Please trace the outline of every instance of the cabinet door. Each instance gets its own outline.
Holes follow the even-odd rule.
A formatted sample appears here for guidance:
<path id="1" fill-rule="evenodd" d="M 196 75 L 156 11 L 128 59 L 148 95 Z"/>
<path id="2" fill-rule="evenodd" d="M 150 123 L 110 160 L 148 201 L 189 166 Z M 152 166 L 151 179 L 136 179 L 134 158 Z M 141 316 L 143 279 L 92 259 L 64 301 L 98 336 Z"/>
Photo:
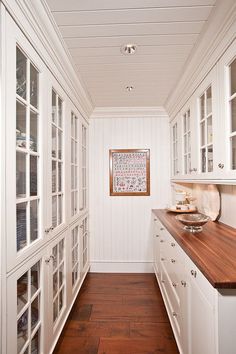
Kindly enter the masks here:
<path id="1" fill-rule="evenodd" d="M 192 264 L 188 263 L 187 270 L 187 296 L 188 306 L 187 311 L 188 315 L 187 320 L 187 326 L 186 339 L 188 342 L 188 354 L 197 354 L 202 353 L 213 354 L 217 353 L 216 348 L 215 315 L 214 304 L 212 303 L 213 295 L 213 289 L 197 268 Z"/>
<path id="2" fill-rule="evenodd" d="M 221 149 L 224 154 L 218 161 L 218 167 L 222 172 L 223 178 L 230 179 L 235 179 L 236 175 L 236 41 L 235 39 L 221 59 L 218 64 L 219 77 L 220 97 L 220 107 L 221 125 L 220 130 L 221 134 L 220 137 L 222 144 Z"/>
<path id="3" fill-rule="evenodd" d="M 181 128 L 179 120 L 179 116 L 177 116 L 171 123 L 171 162 L 172 164 L 171 169 L 172 173 L 172 177 L 177 178 L 181 175 L 182 175 L 181 156 Z"/>
<path id="4" fill-rule="evenodd" d="M 155 217 L 153 217 L 153 229 L 152 233 L 153 237 L 153 264 L 155 273 L 159 280 L 160 272 L 160 224 L 157 218 Z"/>
<path id="5" fill-rule="evenodd" d="M 81 270 L 81 278 L 83 278 L 86 273 L 87 273 L 89 265 L 89 241 L 88 220 L 88 216 L 84 217 L 80 223 L 80 234 L 81 252 L 81 257 L 80 255 L 81 262 L 81 266 L 80 264 Z"/>
<path id="6" fill-rule="evenodd" d="M 77 223 L 72 226 L 70 230 L 70 236 L 71 240 L 70 244 L 70 248 L 71 258 L 70 256 L 71 262 L 71 278 L 72 290 L 72 294 L 75 294 L 81 279 L 81 269 L 82 263 L 81 256 L 82 252 L 80 251 L 82 246 L 80 234 L 80 225 L 78 221 Z"/>
<path id="7" fill-rule="evenodd" d="M 7 354 L 44 354 L 43 343 L 44 340 L 43 335 L 43 306 L 44 302 L 43 299 L 45 292 L 43 278 L 43 266 L 42 253 L 32 259 L 25 265 L 20 268 L 10 276 L 7 281 Z"/>
<path id="8" fill-rule="evenodd" d="M 45 331 L 47 338 L 48 347 L 46 350 L 47 353 L 51 347 L 51 344 L 55 342 L 64 322 L 67 305 L 67 276 L 68 272 L 66 259 L 70 258 L 67 255 L 66 233 L 64 233 L 58 237 L 52 242 L 48 248 L 47 255 L 45 258 L 45 265 L 47 274 L 48 284 L 48 294 L 46 304 L 46 309 L 45 316 L 46 320 L 45 327 Z"/>
<path id="9" fill-rule="evenodd" d="M 19 264 L 41 245 L 44 237 L 44 219 L 46 211 L 46 206 L 44 196 L 43 155 L 43 148 L 45 143 L 44 126 L 43 118 L 44 120 L 46 109 L 45 102 L 46 69 L 36 52 L 10 17 L 6 16 L 6 21 L 8 37 L 6 52 L 6 74 L 7 78 L 6 93 L 6 171 L 7 175 L 6 186 L 7 246 L 8 270 Z"/>
<path id="10" fill-rule="evenodd" d="M 86 212 L 88 208 L 88 126 L 84 119 L 81 116 L 80 127 L 80 197 L 79 195 L 80 203 L 80 212 Z"/>
<path id="11" fill-rule="evenodd" d="M 79 172 L 79 168 L 80 160 L 79 162 L 80 137 L 81 139 L 80 132 L 80 124 L 79 115 L 74 108 L 71 112 L 70 136 L 70 177 L 71 175 L 70 182 L 70 201 L 71 199 L 70 208 L 70 217 L 71 221 L 77 218 L 79 214 L 79 186 L 81 182 Z"/>

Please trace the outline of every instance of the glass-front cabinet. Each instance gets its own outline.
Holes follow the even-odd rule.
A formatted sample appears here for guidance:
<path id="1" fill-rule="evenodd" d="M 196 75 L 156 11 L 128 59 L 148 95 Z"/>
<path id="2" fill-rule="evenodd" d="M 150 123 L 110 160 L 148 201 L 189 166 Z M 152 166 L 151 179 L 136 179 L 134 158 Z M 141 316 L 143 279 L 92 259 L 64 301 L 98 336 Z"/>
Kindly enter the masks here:
<path id="1" fill-rule="evenodd" d="M 171 128 L 170 126 L 171 132 L 171 143 L 172 165 L 171 169 L 172 171 L 172 176 L 178 178 L 181 172 L 181 163 L 180 159 L 181 153 L 181 138 L 180 129 L 179 114 L 171 123 Z"/>

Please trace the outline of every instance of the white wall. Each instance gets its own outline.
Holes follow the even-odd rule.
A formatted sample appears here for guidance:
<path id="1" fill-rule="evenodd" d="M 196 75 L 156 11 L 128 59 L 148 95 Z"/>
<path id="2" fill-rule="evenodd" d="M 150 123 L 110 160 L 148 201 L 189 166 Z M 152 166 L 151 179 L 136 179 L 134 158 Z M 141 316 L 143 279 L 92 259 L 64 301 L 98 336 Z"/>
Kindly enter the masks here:
<path id="1" fill-rule="evenodd" d="M 169 131 L 168 118 L 163 113 L 158 117 L 132 118 L 103 118 L 91 119 L 90 126 L 90 213 L 91 271 L 118 272 L 144 272 L 152 271 L 151 263 L 152 259 L 152 246 L 150 228 L 151 208 L 163 208 L 169 203 L 170 195 L 170 170 Z M 109 149 L 127 149 L 129 148 L 150 148 L 150 163 L 151 195 L 144 197 L 109 197 Z"/>
<path id="2" fill-rule="evenodd" d="M 224 223 L 235 228 L 236 228 L 236 186 L 234 185 L 220 185 L 219 188 L 220 193 L 221 197 L 221 213 L 220 218 L 219 220 Z"/>

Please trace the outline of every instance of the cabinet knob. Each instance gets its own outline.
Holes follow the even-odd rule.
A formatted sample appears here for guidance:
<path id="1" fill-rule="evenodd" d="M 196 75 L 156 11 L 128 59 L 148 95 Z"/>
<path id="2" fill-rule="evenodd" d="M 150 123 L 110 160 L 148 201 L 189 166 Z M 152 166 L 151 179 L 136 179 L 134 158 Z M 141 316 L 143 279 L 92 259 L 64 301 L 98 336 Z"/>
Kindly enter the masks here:
<path id="1" fill-rule="evenodd" d="M 175 243 L 171 243 L 171 246 L 174 247 L 175 247 Z"/>
<path id="2" fill-rule="evenodd" d="M 159 237 L 158 233 L 157 235 L 156 233 L 156 237 Z"/>
<path id="3" fill-rule="evenodd" d="M 184 282 L 182 279 L 181 284 L 182 286 L 186 287 L 187 284 L 185 280 Z"/>
<path id="4" fill-rule="evenodd" d="M 157 221 L 157 218 L 154 218 L 154 221 Z"/>
<path id="5" fill-rule="evenodd" d="M 190 174 L 192 172 L 197 172 L 197 168 L 190 168 L 189 170 Z"/>
<path id="6" fill-rule="evenodd" d="M 223 163 L 219 163 L 218 166 L 221 170 L 222 169 L 224 168 L 224 164 Z"/>
<path id="7" fill-rule="evenodd" d="M 54 261 L 56 257 L 54 255 L 50 255 L 49 257 L 45 259 L 45 263 L 48 264 L 49 264 L 49 263 L 51 260 Z"/>
<path id="8" fill-rule="evenodd" d="M 166 259 L 162 257 L 161 260 L 162 261 L 164 261 Z"/>
<path id="9" fill-rule="evenodd" d="M 176 312 L 172 312 L 173 317 L 177 317 L 177 313 Z"/>
<path id="10" fill-rule="evenodd" d="M 48 233 L 54 229 L 54 227 L 52 226 L 50 227 L 45 229 L 45 233 Z"/>
<path id="11" fill-rule="evenodd" d="M 173 282 L 172 285 L 175 289 L 177 286 L 177 284 Z"/>
<path id="12" fill-rule="evenodd" d="M 197 271 L 191 270 L 191 275 L 196 278 L 197 274 Z"/>
<path id="13" fill-rule="evenodd" d="M 161 231 L 165 230 L 162 226 L 160 229 Z"/>
<path id="14" fill-rule="evenodd" d="M 159 241 L 162 243 L 165 241 L 162 239 Z"/>
<path id="15" fill-rule="evenodd" d="M 171 259 L 171 263 L 175 263 L 177 261 L 175 259 Z"/>
<path id="16" fill-rule="evenodd" d="M 165 283 L 165 280 L 161 280 L 162 283 Z"/>

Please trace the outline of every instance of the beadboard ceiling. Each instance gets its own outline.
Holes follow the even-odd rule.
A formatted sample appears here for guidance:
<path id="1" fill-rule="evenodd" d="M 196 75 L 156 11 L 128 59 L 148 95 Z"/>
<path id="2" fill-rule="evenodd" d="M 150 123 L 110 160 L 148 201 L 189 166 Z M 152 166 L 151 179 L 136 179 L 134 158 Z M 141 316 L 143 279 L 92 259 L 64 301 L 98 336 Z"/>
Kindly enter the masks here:
<path id="1" fill-rule="evenodd" d="M 187 60 L 196 44 L 214 6 L 216 0 L 46 0 L 72 57 L 79 75 L 82 79 L 85 86 L 95 107 L 164 106 L 166 100 L 180 77 Z M 136 54 L 127 56 L 121 53 L 121 47 L 129 43 L 137 45 Z M 126 86 L 133 86 L 134 90 L 127 92 Z"/>

